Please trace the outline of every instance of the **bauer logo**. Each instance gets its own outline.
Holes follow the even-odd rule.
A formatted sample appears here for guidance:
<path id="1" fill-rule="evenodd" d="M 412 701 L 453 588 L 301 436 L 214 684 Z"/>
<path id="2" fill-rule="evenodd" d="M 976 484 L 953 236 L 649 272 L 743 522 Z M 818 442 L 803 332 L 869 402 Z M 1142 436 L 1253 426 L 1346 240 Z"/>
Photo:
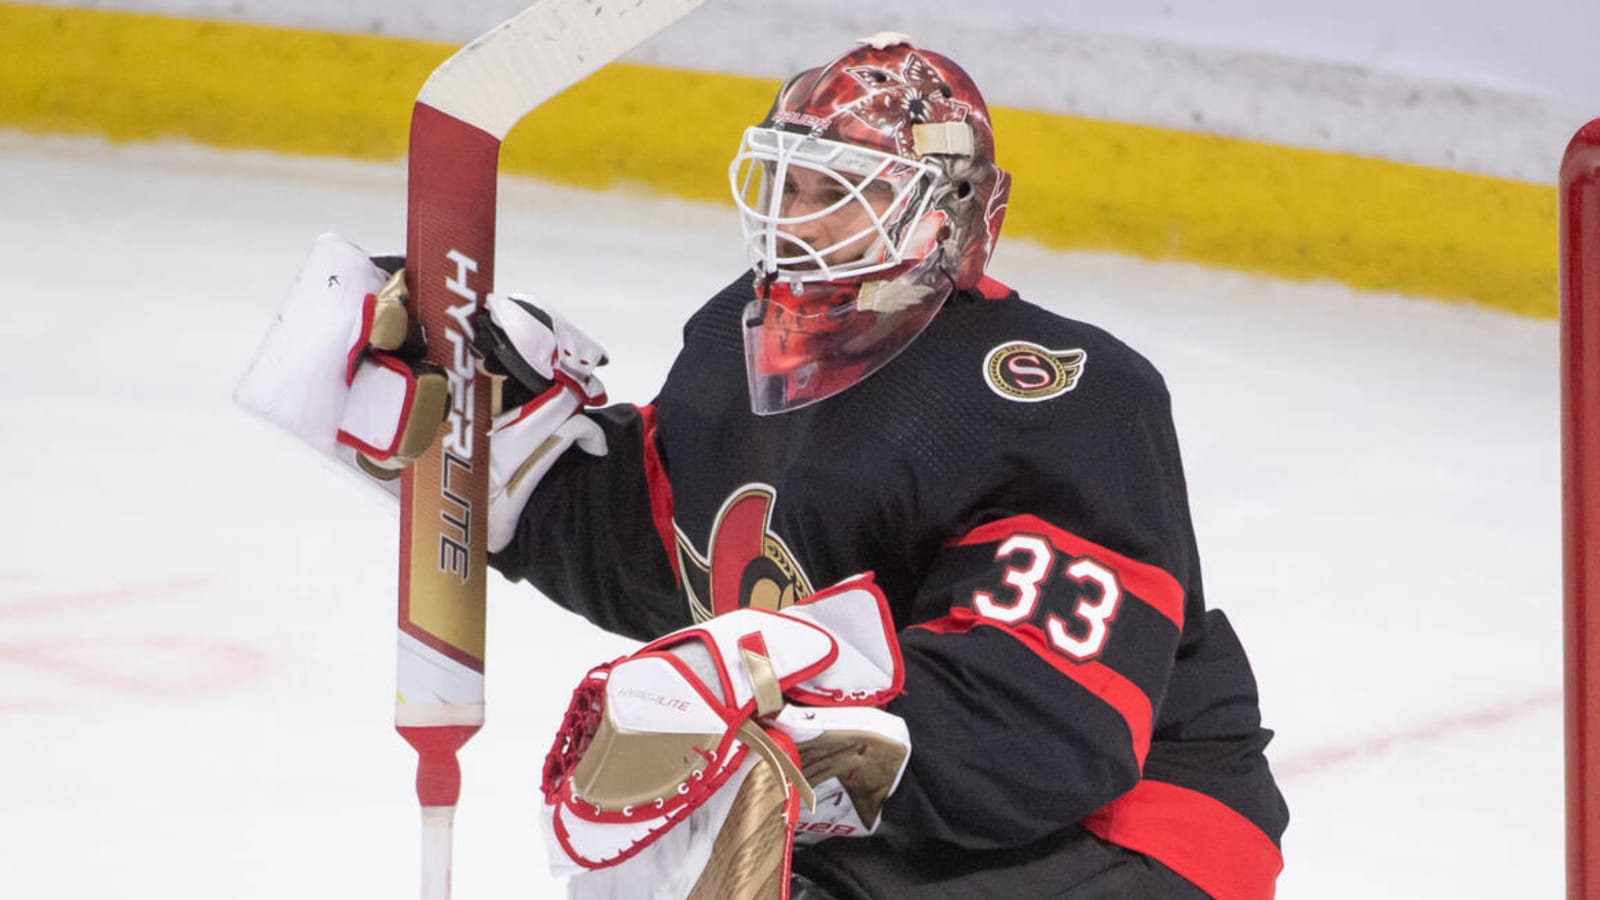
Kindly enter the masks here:
<path id="1" fill-rule="evenodd" d="M 1087 354 L 1083 349 L 1054 350 L 1026 341 L 1013 341 L 998 346 L 989 351 L 983 362 L 984 377 L 990 389 L 1005 399 L 1021 402 L 1038 402 L 1069 392 L 1075 388 L 1083 372 Z"/>

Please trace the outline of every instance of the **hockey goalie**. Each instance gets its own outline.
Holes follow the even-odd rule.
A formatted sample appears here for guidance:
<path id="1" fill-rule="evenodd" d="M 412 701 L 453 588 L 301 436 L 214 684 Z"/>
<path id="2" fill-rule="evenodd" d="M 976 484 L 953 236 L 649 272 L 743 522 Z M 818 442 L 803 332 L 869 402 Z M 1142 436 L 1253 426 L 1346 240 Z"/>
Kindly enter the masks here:
<path id="1" fill-rule="evenodd" d="M 750 264 L 686 322 L 682 349 L 653 402 L 610 403 L 597 374 L 606 351 L 560 313 L 581 318 L 582 298 L 494 295 L 473 325 L 476 354 L 502 384 L 491 443 L 490 564 L 605 629 L 643 642 L 637 653 L 597 665 L 578 686 L 543 769 L 550 846 L 578 897 L 1070 898 L 1266 900 L 1274 894 L 1288 812 L 1268 766 L 1253 674 L 1226 616 L 1206 603 L 1167 387 L 1150 362 L 1104 330 L 1035 307 L 987 271 L 1011 194 L 986 105 L 967 73 L 946 57 L 886 32 L 788 80 L 738 146 L 728 172 Z M 390 261 L 330 236 L 320 239 L 238 391 L 238 400 L 381 483 L 433 440 L 445 405 L 443 376 L 420 363 Z M 1080 165 L 1065 145 L 1058 164 Z"/>

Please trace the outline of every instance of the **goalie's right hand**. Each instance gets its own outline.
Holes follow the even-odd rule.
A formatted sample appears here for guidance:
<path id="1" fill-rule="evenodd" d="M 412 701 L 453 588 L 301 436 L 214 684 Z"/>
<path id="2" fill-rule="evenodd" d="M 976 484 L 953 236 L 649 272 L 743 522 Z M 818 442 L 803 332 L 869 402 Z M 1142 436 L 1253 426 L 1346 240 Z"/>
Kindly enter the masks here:
<path id="1" fill-rule="evenodd" d="M 396 259 L 383 269 L 358 247 L 330 233 L 319 236 L 235 393 L 234 399 L 323 452 L 357 465 L 379 478 L 388 478 L 427 449 L 448 409 L 448 382 L 443 371 L 422 361 L 425 346 L 419 330 L 411 328 L 404 306 L 404 285 Z"/>
<path id="2" fill-rule="evenodd" d="M 490 495 L 488 549 L 494 553 L 508 545 L 531 494 L 560 455 L 573 445 L 593 456 L 604 456 L 608 450 L 603 430 L 581 411 L 606 402 L 605 388 L 593 370 L 608 361 L 604 350 L 597 342 L 560 318 L 537 307 L 523 296 L 490 294 L 482 310 L 474 316 L 474 348 L 490 375 L 504 379 L 491 433 L 490 450 Z"/>
<path id="3" fill-rule="evenodd" d="M 406 311 L 401 258 L 371 258 L 364 250 L 333 234 L 318 237 L 285 302 L 235 391 L 235 401 L 392 489 L 400 470 L 420 456 L 436 438 L 449 407 L 448 380 L 442 369 L 424 362 L 425 336 Z M 473 318 L 475 348 L 486 370 L 502 382 L 490 440 L 490 550 L 499 550 L 508 543 L 533 488 L 565 449 L 575 444 L 594 456 L 607 452 L 603 433 L 580 410 L 605 401 L 604 388 L 592 370 L 606 361 L 603 349 L 580 331 L 519 297 L 489 296 L 485 309 Z"/>

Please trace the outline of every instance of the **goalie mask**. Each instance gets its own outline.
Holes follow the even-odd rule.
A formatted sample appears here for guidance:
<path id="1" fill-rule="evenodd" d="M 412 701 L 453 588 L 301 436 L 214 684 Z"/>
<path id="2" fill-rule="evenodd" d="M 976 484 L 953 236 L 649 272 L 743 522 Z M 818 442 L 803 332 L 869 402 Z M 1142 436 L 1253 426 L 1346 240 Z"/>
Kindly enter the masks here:
<path id="1" fill-rule="evenodd" d="M 785 84 L 763 123 L 747 130 L 729 173 L 740 212 L 747 254 L 756 273 L 756 298 L 742 318 L 752 409 L 763 416 L 795 409 L 837 394 L 881 368 L 921 333 L 951 293 L 978 285 L 1002 223 L 1010 177 L 995 165 L 993 136 L 985 103 L 967 74 L 944 56 L 915 48 L 904 35 L 883 32 L 825 66 L 803 72 Z"/>

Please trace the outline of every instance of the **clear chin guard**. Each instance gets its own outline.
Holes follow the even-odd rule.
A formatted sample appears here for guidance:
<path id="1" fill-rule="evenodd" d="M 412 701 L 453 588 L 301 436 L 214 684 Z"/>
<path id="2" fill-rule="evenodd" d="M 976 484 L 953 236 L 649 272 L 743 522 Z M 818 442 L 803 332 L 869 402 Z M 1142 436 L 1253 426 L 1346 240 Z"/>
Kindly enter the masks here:
<path id="1" fill-rule="evenodd" d="M 752 411 L 759 415 L 773 415 L 805 407 L 846 390 L 886 365 L 923 331 L 942 306 L 954 286 L 930 259 L 889 281 L 865 283 L 858 288 L 818 285 L 792 290 L 781 281 L 757 288 L 758 298 L 744 307 L 743 336 Z"/>

